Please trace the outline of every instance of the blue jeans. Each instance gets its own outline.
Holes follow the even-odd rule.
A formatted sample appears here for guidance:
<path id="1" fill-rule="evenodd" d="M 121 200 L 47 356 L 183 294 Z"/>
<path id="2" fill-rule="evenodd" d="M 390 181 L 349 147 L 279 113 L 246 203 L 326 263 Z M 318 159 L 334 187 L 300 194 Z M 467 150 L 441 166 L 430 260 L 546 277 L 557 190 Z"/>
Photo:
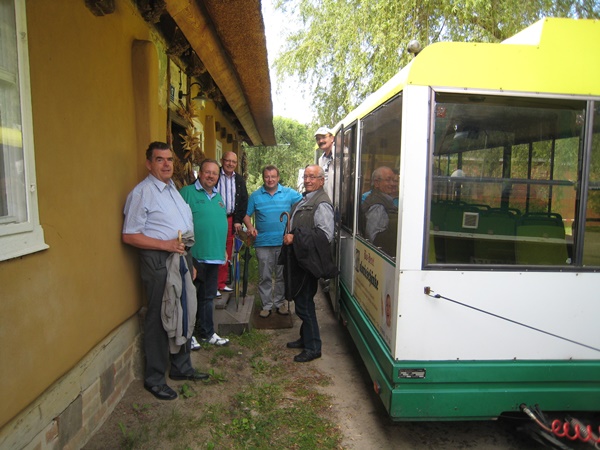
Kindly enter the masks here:
<path id="1" fill-rule="evenodd" d="M 218 278 L 219 264 L 211 264 L 200 262 L 194 259 L 194 266 L 198 273 L 194 282 L 196 288 L 198 305 L 197 310 L 195 330 L 194 335 L 199 339 L 210 339 L 215 332 L 213 318 L 213 300 L 216 294 L 218 283 Z"/>
<path id="2" fill-rule="evenodd" d="M 315 307 L 314 299 L 318 286 L 318 279 L 312 276 L 310 273 L 306 272 L 305 281 L 296 297 L 294 298 L 295 304 L 295 310 L 298 317 L 302 320 L 302 324 L 300 328 L 300 337 L 303 342 L 305 350 L 321 353 L 321 342 Z"/>
<path id="3" fill-rule="evenodd" d="M 283 305 L 285 292 L 283 273 L 283 266 L 277 264 L 281 250 L 281 246 L 267 246 L 265 247 L 256 247 L 255 249 L 258 262 L 258 268 L 260 280 L 258 286 L 258 290 L 262 303 L 262 309 L 267 310 L 277 309 Z"/>

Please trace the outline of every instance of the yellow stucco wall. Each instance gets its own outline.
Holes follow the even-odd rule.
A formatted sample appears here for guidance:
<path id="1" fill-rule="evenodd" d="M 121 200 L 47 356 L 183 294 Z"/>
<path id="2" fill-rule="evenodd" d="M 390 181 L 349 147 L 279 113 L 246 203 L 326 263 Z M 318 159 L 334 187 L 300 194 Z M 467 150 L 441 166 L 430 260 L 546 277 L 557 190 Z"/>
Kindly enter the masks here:
<path id="1" fill-rule="evenodd" d="M 0 392 L 3 406 L 0 410 L 0 427 L 6 424 L 50 386 L 69 371 L 106 336 L 138 311 L 143 304 L 136 252 L 121 243 L 122 211 L 127 194 L 147 173 L 144 164 L 144 152 L 149 140 L 167 140 L 167 59 L 162 45 L 129 1 L 116 1 L 116 13 L 96 18 L 81 0 L 27 2 L 27 19 L 31 76 L 31 88 L 40 220 L 49 250 L 0 263 L 0 299 L 3 309 L 0 315 Z M 210 106 L 208 111 L 224 124 L 219 112 Z M 136 52 L 131 49 L 141 42 L 142 49 Z M 232 148 L 224 141 L 224 151 Z"/>

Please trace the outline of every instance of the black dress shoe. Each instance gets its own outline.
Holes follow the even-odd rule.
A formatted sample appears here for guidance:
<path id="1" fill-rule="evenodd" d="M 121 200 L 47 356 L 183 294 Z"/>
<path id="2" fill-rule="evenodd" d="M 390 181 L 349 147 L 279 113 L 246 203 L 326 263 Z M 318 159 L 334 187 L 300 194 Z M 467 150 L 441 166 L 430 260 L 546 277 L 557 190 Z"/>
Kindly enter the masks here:
<path id="1" fill-rule="evenodd" d="M 307 350 L 303 350 L 302 352 L 294 357 L 294 361 L 299 362 L 308 362 L 321 357 L 321 352 L 315 352 Z"/>
<path id="2" fill-rule="evenodd" d="M 299 340 L 289 342 L 286 344 L 287 348 L 295 349 L 299 349 L 304 348 L 303 340 L 301 339 L 297 339 Z"/>
<path id="3" fill-rule="evenodd" d="M 189 375 L 171 374 L 170 372 L 169 377 L 169 378 L 173 380 L 189 380 L 194 381 L 205 380 L 209 378 L 209 374 L 200 372 L 199 371 L 194 369 L 193 373 Z"/>
<path id="4" fill-rule="evenodd" d="M 173 400 L 177 398 L 177 393 L 171 388 L 167 384 L 151 386 L 144 384 L 144 388 L 154 395 L 157 399 L 162 400 Z"/>

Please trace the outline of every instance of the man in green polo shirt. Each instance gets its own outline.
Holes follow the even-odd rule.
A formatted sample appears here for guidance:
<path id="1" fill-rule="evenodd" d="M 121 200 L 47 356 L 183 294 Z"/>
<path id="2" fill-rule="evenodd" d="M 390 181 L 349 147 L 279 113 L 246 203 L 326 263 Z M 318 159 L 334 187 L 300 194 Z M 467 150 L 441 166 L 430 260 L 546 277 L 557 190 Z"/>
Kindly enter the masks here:
<path id="1" fill-rule="evenodd" d="M 229 341 L 218 336 L 214 329 L 213 316 L 213 300 L 217 291 L 218 275 L 219 267 L 225 263 L 227 257 L 224 250 L 228 227 L 227 216 L 223 200 L 215 187 L 219 178 L 220 169 L 216 160 L 206 159 L 201 163 L 198 178 L 194 184 L 183 187 L 180 192 L 182 197 L 190 206 L 192 213 L 196 240 L 191 250 L 194 266 L 198 272 L 195 281 L 198 304 L 195 337 L 212 345 L 226 345 Z M 199 345 L 193 342 L 192 349 L 198 349 Z"/>

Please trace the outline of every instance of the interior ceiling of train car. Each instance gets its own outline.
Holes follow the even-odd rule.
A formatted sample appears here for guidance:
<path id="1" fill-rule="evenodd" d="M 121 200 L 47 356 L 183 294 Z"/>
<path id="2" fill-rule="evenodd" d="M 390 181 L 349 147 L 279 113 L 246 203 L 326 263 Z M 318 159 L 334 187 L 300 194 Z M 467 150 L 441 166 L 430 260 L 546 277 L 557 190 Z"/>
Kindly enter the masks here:
<path id="1" fill-rule="evenodd" d="M 181 62 L 187 75 L 198 80 L 203 93 L 213 100 L 233 124 L 240 139 L 251 145 L 276 145 L 273 123 L 273 109 L 264 24 L 262 16 L 260 0 L 246 0 L 239 2 L 228 2 L 220 0 L 135 0 L 139 10 L 145 20 L 154 26 L 167 42 L 169 56 Z"/>
<path id="2" fill-rule="evenodd" d="M 436 101 L 442 104 L 435 123 L 436 148 L 435 154 L 456 153 L 473 149 L 490 148 L 563 138 L 575 137 L 580 135 L 586 103 L 582 100 L 564 99 L 540 100 L 533 97 L 485 96 L 462 96 L 454 94 L 437 94 Z M 570 110 L 581 115 L 569 114 Z"/>
<path id="3" fill-rule="evenodd" d="M 437 138 L 436 154 L 454 153 L 476 149 L 493 148 L 509 145 L 516 145 L 555 139 L 575 137 L 580 135 L 583 119 L 552 109 L 545 110 L 537 109 L 533 114 L 526 110 L 515 108 L 506 108 L 502 116 L 492 108 L 481 107 L 477 110 L 461 110 L 456 118 L 450 116 L 449 120 L 437 120 L 436 125 L 436 133 Z"/>

